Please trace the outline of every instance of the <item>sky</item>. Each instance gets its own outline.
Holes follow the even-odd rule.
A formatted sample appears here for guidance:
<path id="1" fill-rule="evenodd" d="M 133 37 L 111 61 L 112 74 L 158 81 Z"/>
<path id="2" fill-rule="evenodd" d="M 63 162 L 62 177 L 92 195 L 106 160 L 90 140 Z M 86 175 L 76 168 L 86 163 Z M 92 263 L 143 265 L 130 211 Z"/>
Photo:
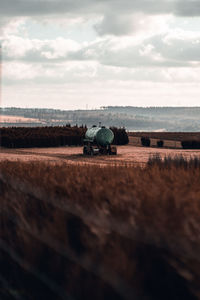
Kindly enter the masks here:
<path id="1" fill-rule="evenodd" d="M 65 109 L 92 109 L 104 106 L 200 106 L 200 0 L 0 0 L 0 40 L 2 59 L 2 106 L 30 107 Z"/>

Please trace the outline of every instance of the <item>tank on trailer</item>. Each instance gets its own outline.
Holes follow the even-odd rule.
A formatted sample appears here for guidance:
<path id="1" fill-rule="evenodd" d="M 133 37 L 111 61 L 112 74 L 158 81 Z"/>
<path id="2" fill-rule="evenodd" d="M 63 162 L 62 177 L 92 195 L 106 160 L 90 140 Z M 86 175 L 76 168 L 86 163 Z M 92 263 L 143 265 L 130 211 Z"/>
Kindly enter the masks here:
<path id="1" fill-rule="evenodd" d="M 87 155 L 104 154 L 115 155 L 117 154 L 117 150 L 115 146 L 111 145 L 114 139 L 114 135 L 111 129 L 107 128 L 103 126 L 98 127 L 94 125 L 94 126 L 86 131 L 85 137 L 84 141 L 83 154 Z"/>

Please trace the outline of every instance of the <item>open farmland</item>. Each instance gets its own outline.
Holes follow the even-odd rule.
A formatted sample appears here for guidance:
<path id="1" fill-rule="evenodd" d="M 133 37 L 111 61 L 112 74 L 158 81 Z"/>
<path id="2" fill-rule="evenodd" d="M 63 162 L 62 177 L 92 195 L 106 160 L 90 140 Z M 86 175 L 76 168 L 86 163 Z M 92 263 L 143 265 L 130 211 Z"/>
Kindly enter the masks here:
<path id="1" fill-rule="evenodd" d="M 108 300 L 112 299 L 121 300 L 200 300 L 200 263 L 199 259 L 200 241 L 199 235 L 200 229 L 199 215 L 200 211 L 199 201 L 200 193 L 200 150 L 185 150 L 178 147 L 178 141 L 168 140 L 172 148 L 176 145 L 176 149 L 149 147 L 141 147 L 140 137 L 131 137 L 129 145 L 117 147 L 118 156 L 83 156 L 82 147 L 22 148 L 14 149 L 0 148 L 0 195 L 1 207 L 0 212 L 2 216 L 0 223 L 0 265 L 1 269 L 0 282 L 0 299 L 5 300 L 19 299 L 34 300 L 42 299 L 57 300 L 78 300 L 87 299 Z M 171 160 L 163 162 L 159 159 L 170 155 Z M 150 161 L 148 157 L 158 157 Z M 182 157 L 179 164 L 178 156 Z M 189 163 L 191 157 L 196 157 Z"/>
<path id="2" fill-rule="evenodd" d="M 28 117 L 13 115 L 5 115 L 0 114 L 0 128 L 7 127 L 14 127 L 12 126 L 23 127 L 36 126 L 40 125 L 40 126 L 45 124 L 43 121 L 36 118 Z"/>
<path id="3" fill-rule="evenodd" d="M 16 123 L 17 126 L 17 123 L 23 123 L 27 122 L 28 123 L 33 122 L 38 123 L 39 121 L 38 119 L 32 118 L 27 118 L 22 116 L 18 116 L 4 115 L 0 115 L 0 124 L 3 123 Z"/>
<path id="4" fill-rule="evenodd" d="M 154 139 L 169 140 L 173 141 L 177 141 L 190 140 L 190 139 L 195 140 L 200 140 L 200 132 L 129 132 L 129 137 L 136 137 L 141 138 L 142 136 L 147 137 Z"/>
<path id="5" fill-rule="evenodd" d="M 160 154 L 161 158 L 169 155 L 171 156 L 182 155 L 187 158 L 194 156 L 200 156 L 200 150 L 194 150 L 172 149 L 149 148 L 130 145 L 125 146 L 117 146 L 118 152 L 117 156 L 97 156 L 91 157 L 83 156 L 82 151 L 82 147 L 69 147 L 47 148 L 16 149 L 9 149 L 1 148 L 0 153 L 0 162 L 6 159 L 9 160 L 14 161 L 18 160 L 23 161 L 37 161 L 60 162 L 74 164 L 83 164 L 83 163 L 99 165 L 124 164 L 124 163 L 137 165 L 138 164 L 145 164 L 151 155 Z"/>
<path id="6" fill-rule="evenodd" d="M 52 164 L 41 162 L 16 162 L 1 161 L 0 166 L 0 199 L 1 203 L 0 240 L 1 271 L 0 284 L 0 299 L 6 300 L 17 299 L 36 300 L 41 299 L 58 300 L 62 299 L 133 300 L 200 300 L 200 263 L 199 259 L 200 243 L 200 223 L 199 219 L 200 209 L 200 164 L 178 165 L 163 166 L 155 163 L 144 168 L 125 166 L 106 167 L 59 164 Z"/>

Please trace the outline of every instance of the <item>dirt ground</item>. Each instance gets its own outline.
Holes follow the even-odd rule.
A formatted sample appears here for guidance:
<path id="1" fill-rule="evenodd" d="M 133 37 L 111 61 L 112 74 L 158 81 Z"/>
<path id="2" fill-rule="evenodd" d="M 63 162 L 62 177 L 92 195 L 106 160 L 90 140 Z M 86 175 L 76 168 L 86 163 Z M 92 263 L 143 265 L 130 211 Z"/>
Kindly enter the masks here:
<path id="1" fill-rule="evenodd" d="M 200 150 L 194 150 L 172 149 L 149 148 L 136 146 L 131 144 L 126 146 L 118 146 L 117 148 L 118 152 L 117 156 L 99 156 L 89 157 L 83 156 L 82 151 L 82 147 L 69 147 L 47 148 L 41 148 L 19 149 L 10 149 L 0 148 L 0 160 L 10 160 L 14 161 L 18 160 L 25 161 L 38 161 L 59 162 L 63 162 L 73 164 L 82 164 L 84 163 L 89 164 L 102 165 L 119 164 L 123 164 L 123 163 L 136 165 L 140 164 L 142 165 L 146 163 L 150 155 L 160 154 L 161 157 L 168 156 L 182 155 L 188 158 L 192 156 L 200 156 Z"/>

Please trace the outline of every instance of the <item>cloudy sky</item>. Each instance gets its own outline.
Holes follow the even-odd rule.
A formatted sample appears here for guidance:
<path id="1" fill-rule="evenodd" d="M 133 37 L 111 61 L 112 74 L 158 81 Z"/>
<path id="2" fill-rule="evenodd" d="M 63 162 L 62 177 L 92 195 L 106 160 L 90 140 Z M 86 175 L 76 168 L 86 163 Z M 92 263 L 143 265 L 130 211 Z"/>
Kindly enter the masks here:
<path id="1" fill-rule="evenodd" d="M 200 106 L 200 4 L 199 0 L 0 0 L 0 41 L 2 49 L 2 106 L 62 108 L 63 109 L 96 108 L 107 105 L 160 106 Z"/>

